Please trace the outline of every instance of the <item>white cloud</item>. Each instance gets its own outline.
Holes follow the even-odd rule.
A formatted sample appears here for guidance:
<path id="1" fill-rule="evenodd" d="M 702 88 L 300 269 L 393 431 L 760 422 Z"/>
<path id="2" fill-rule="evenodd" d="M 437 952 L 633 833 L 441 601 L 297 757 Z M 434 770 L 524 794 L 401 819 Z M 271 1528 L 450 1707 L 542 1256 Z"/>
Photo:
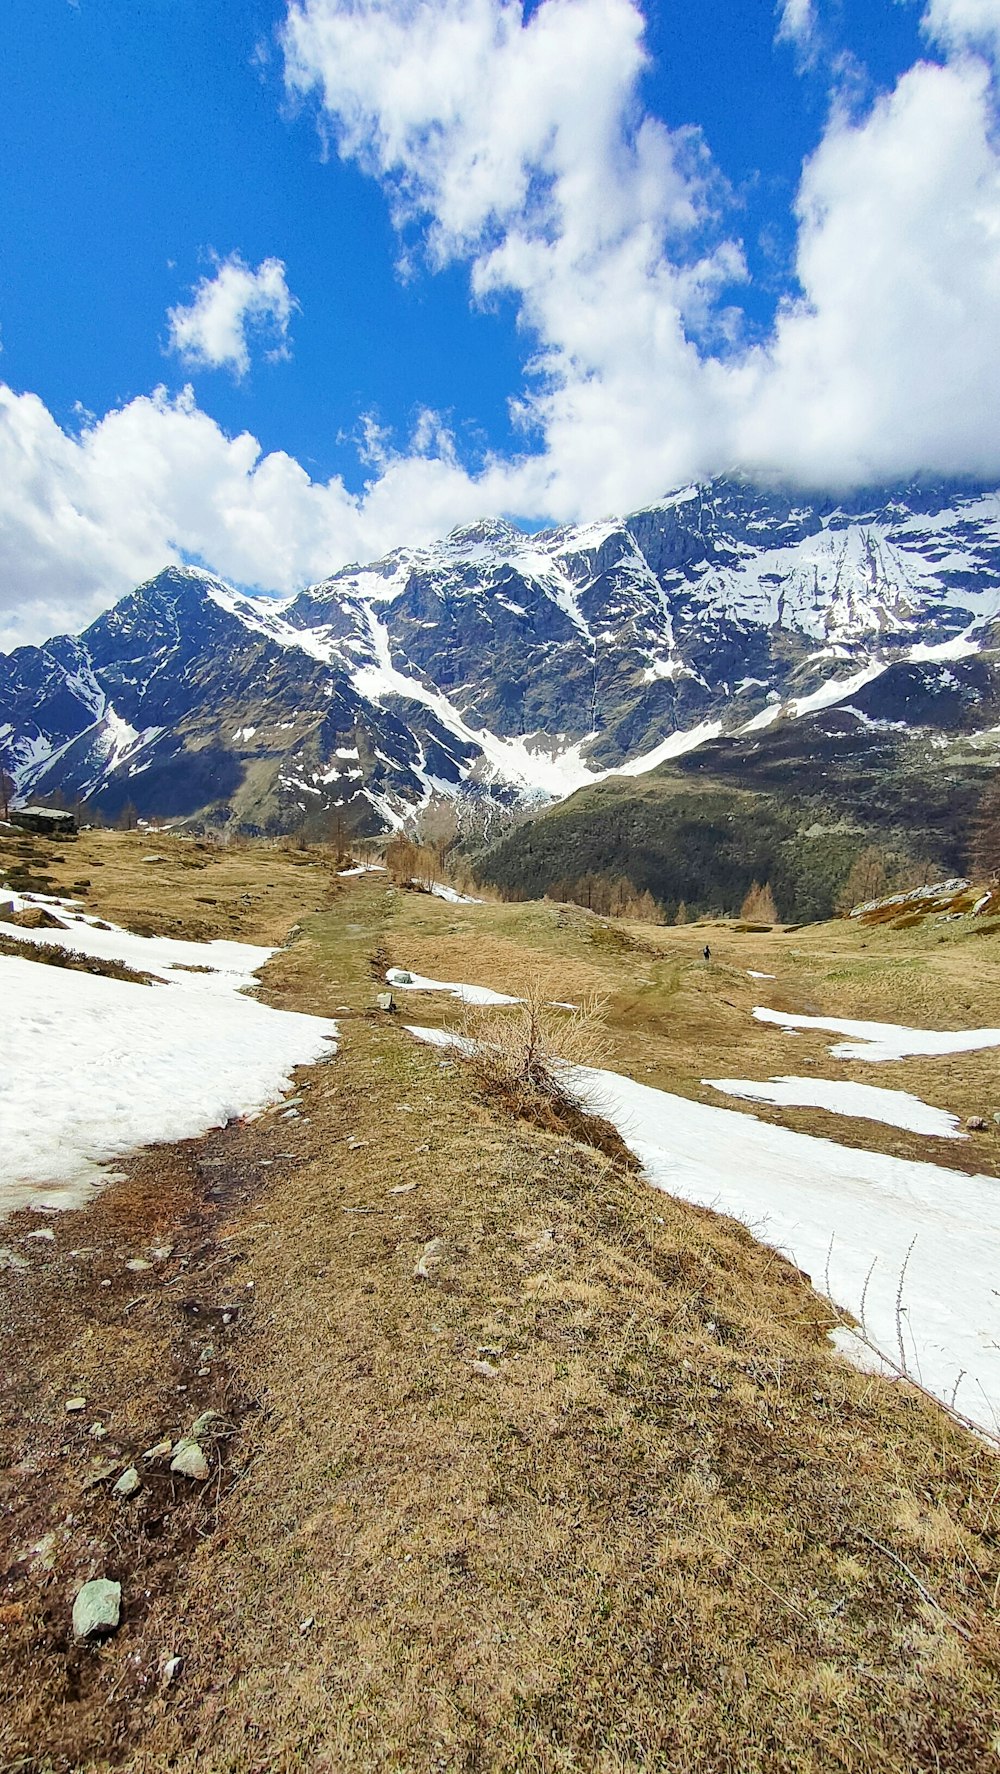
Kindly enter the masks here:
<path id="1" fill-rule="evenodd" d="M 253 271 L 237 252 L 217 262 L 214 275 L 200 280 L 188 305 L 179 305 L 168 310 L 170 346 L 193 366 L 231 369 L 240 377 L 250 368 L 249 333 L 254 333 L 270 341 L 269 356 L 288 355 L 288 326 L 297 305 L 287 285 L 285 264 L 277 258 L 267 258 Z"/>
<path id="2" fill-rule="evenodd" d="M 777 39 L 795 44 L 801 50 L 808 51 L 813 45 L 818 27 L 818 22 L 813 0 L 778 0 L 777 13 L 778 20 Z"/>
<path id="3" fill-rule="evenodd" d="M 738 465 L 829 488 L 916 471 L 1000 473 L 1000 166 L 995 95 L 985 62 L 965 53 L 974 0 L 965 0 L 965 35 L 943 38 L 946 12 L 957 30 L 962 0 L 933 0 L 927 20 L 955 52 L 943 64 L 920 61 L 864 113 L 835 104 L 819 145 L 804 167 L 796 203 L 798 285 L 764 343 L 745 343 L 736 304 L 745 270 L 740 243 L 720 225 L 726 197 L 697 131 L 668 129 L 640 108 L 643 17 L 632 0 L 545 0 L 526 18 L 518 0 L 302 0 L 290 8 L 285 46 L 289 83 L 317 95 L 343 155 L 361 163 L 385 188 L 411 259 L 465 260 L 476 298 L 512 291 L 535 355 L 515 408 L 524 426 L 523 453 L 470 474 L 437 416 L 425 413 L 404 448 L 369 424 L 361 453 L 371 480 L 358 497 L 336 479 L 319 484 L 286 454 L 263 455 L 254 437 L 228 438 L 188 393 L 175 402 L 160 391 L 66 434 L 36 398 L 6 393 L 0 400 L 0 578 L 22 605 L 24 639 L 79 622 L 180 552 L 244 583 L 282 591 L 405 541 L 421 541 L 486 511 L 570 521 L 636 506 L 689 478 Z M 202 348 L 239 370 L 246 338 L 229 302 Z"/>
<path id="4" fill-rule="evenodd" d="M 797 473 L 807 480 L 854 480 L 926 469 L 994 473 L 1000 470 L 1000 345 L 1000 163 L 993 133 L 994 113 L 987 71 L 981 62 L 966 60 L 944 67 L 920 62 L 857 124 L 836 116 L 804 171 L 797 204 L 799 223 L 797 269 L 804 296 L 784 307 L 770 348 L 750 355 L 732 372 L 730 394 L 736 424 L 734 458 Z"/>
<path id="5" fill-rule="evenodd" d="M 278 451 L 264 456 L 256 439 L 247 433 L 231 439 L 196 403 L 190 388 L 173 400 L 162 390 L 128 403 L 70 436 L 36 396 L 0 386 L 0 647 L 5 649 L 83 625 L 118 597 L 172 560 L 192 556 L 239 583 L 285 593 L 321 577 L 348 558 L 371 559 L 389 547 L 439 536 L 454 524 L 504 506 L 509 492 L 530 501 L 530 487 L 502 467 L 490 466 L 474 481 L 441 446 L 436 421 L 425 414 L 405 453 L 382 452 L 370 489 L 354 497 L 338 478 L 316 483 L 292 457 Z"/>
<path id="6" fill-rule="evenodd" d="M 928 35 L 949 50 L 955 51 L 967 48 L 984 51 L 1000 58 L 1000 0 L 929 0 L 923 21 L 923 28 Z"/>
<path id="7" fill-rule="evenodd" d="M 982 63 L 917 64 L 859 120 L 836 101 L 820 147 L 805 167 L 797 202 L 799 298 L 783 305 L 766 348 L 741 348 L 731 305 L 743 268 L 740 244 L 715 226 L 716 186 L 704 146 L 691 132 L 671 131 L 639 110 L 636 84 L 643 65 L 642 16 L 632 0 L 547 0 L 526 18 L 518 0 L 292 0 L 286 32 L 287 77 L 298 91 L 317 89 L 344 156 L 356 159 L 383 182 L 401 222 L 422 219 L 434 255 L 468 257 L 473 291 L 511 290 L 535 339 L 542 384 L 522 398 L 521 411 L 544 440 L 539 469 L 555 516 L 589 513 L 636 502 L 685 477 L 737 463 L 823 483 L 910 470 L 1000 470 L 1000 440 L 995 423 L 1000 382 L 1000 182 L 994 99 Z M 816 26 L 813 6 L 785 0 L 782 25 L 800 38 Z M 985 8 L 986 0 L 931 0 L 938 9 Z"/>

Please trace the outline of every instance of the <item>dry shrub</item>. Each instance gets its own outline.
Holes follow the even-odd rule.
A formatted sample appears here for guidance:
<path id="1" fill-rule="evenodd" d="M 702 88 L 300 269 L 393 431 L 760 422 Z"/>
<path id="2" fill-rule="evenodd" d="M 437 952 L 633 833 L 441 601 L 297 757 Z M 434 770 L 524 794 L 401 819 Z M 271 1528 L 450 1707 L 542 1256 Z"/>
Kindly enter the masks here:
<path id="1" fill-rule="evenodd" d="M 570 1111 L 580 1114 L 566 1070 L 573 1065 L 600 1065 L 605 1053 L 605 1000 L 593 995 L 569 1011 L 552 1004 L 538 985 L 533 984 L 521 1002 L 512 1006 L 466 1006 L 461 1029 L 461 1048 L 484 1093 L 501 1100 L 517 1113 L 553 1126 Z"/>

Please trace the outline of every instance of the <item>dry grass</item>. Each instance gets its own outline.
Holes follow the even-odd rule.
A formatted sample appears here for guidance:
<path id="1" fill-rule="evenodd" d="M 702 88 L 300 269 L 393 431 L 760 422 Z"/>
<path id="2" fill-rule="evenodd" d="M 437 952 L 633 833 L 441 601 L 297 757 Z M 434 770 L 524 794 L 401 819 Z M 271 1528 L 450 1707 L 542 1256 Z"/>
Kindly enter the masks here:
<path id="1" fill-rule="evenodd" d="M 76 971 L 138 984 L 151 985 L 159 982 L 149 973 L 131 968 L 125 963 L 82 954 L 55 944 L 34 944 L 14 938 L 0 932 L 0 954 Z"/>
<path id="2" fill-rule="evenodd" d="M 291 1770 L 683 1770 L 685 1774 L 980 1774 L 998 1761 L 1000 1465 L 913 1392 L 851 1369 L 826 1344 L 829 1310 L 794 1269 L 736 1225 L 648 1190 L 626 1164 L 485 1106 L 465 1070 L 370 1010 L 372 951 L 431 973 L 516 989 L 515 948 L 549 981 L 609 966 L 577 925 L 542 907 L 454 909 L 363 881 L 305 929 L 264 975 L 271 1001 L 332 1012 L 346 1004 L 341 1056 L 299 1075 L 300 1109 L 141 1159 L 87 1214 L 60 1221 L 56 1247 L 32 1246 L 33 1275 L 4 1279 L 3 1346 L 16 1354 L 3 1404 L 0 1497 L 13 1546 L 57 1532 L 54 1567 L 13 1561 L 0 1603 L 0 1765 L 83 1774 L 291 1774 Z M 62 1411 L 70 1388 L 94 1399 L 123 1458 L 211 1403 L 237 1427 L 218 1455 L 211 1496 L 165 1489 L 145 1516 L 78 1486 L 88 1443 Z M 125 1581 L 125 1623 L 101 1651 L 72 1652 L 65 1639 L 73 1585 L 100 1567 Z M 730 989 L 695 963 L 692 943 L 613 963 L 660 970 L 678 1016 Z M 124 1279 L 122 1256 L 157 1239 L 175 1250 L 152 1274 Z M 643 977 L 630 972 L 609 1007 L 612 1038 L 621 1042 L 622 1003 Z M 158 1671 L 167 1655 L 184 1658 L 180 1680 L 163 1691 Z M 511 961 L 506 978 L 487 970 L 500 951 Z M 429 1245 L 439 1259 L 414 1278 Z"/>
<path id="3" fill-rule="evenodd" d="M 610 926 L 578 908 L 534 904 L 457 908 L 396 897 L 384 915 L 385 938 L 395 963 L 433 977 L 465 980 L 522 995 L 536 976 L 551 998 L 578 1000 L 595 993 L 605 999 L 609 1065 L 661 1088 L 716 1104 L 726 1100 L 702 1082 L 709 1077 L 761 1078 L 807 1071 L 818 1078 L 849 1079 L 907 1091 L 962 1118 L 984 1116 L 989 1128 L 962 1142 L 937 1140 L 815 1109 L 788 1109 L 754 1104 L 757 1118 L 907 1158 L 927 1158 L 957 1169 L 1000 1175 L 1000 1129 L 991 1118 L 1000 1108 L 995 1050 L 871 1064 L 835 1060 L 828 1050 L 837 1037 L 808 1029 L 791 1038 L 776 1027 L 753 1020 L 753 1006 L 763 1005 L 800 1014 L 880 1020 L 934 1028 L 1000 1027 L 1000 926 L 991 933 L 976 920 L 921 926 L 905 933 L 844 920 L 793 931 L 747 932 L 728 922 L 680 927 Z M 429 995 L 419 1003 L 419 1021 L 446 1022 L 447 1003 Z M 749 969 L 777 976 L 772 980 L 750 978 Z M 712 950 L 709 965 L 701 957 L 707 940 Z"/>
<path id="4" fill-rule="evenodd" d="M 269 945 L 281 943 L 296 918 L 329 904 L 338 890 L 333 856 L 325 848 L 287 849 L 277 846 L 240 844 L 229 847 L 162 834 L 92 830 L 58 843 L 46 837 L 0 838 L 0 884 L 79 898 L 89 911 L 139 933 L 195 940 L 222 938 Z"/>

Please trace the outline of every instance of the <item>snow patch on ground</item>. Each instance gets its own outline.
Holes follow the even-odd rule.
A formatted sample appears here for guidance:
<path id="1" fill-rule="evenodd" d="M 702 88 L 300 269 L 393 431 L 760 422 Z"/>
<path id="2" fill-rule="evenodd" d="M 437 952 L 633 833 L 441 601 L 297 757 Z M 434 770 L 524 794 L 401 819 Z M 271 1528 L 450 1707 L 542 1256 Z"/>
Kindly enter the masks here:
<path id="1" fill-rule="evenodd" d="M 567 1066 L 565 1080 L 585 1109 L 612 1122 L 641 1163 L 649 1182 L 672 1195 L 742 1221 L 757 1237 L 781 1250 L 842 1308 L 863 1320 L 869 1340 L 942 1402 L 953 1404 L 988 1433 L 996 1433 L 1000 1416 L 1000 1340 L 997 1335 L 996 1277 L 1000 1260 L 1000 1180 L 855 1149 L 765 1123 L 743 1114 L 677 1097 L 610 1071 Z M 873 1353 L 848 1332 L 837 1332 L 837 1345 L 848 1357 L 870 1368 Z M 437 1047 L 455 1046 L 448 1032 L 411 1027 L 411 1033 Z"/>
<path id="2" fill-rule="evenodd" d="M 703 1079 L 711 1088 L 736 1097 L 782 1106 L 818 1108 L 842 1115 L 868 1119 L 923 1135 L 959 1139 L 966 1138 L 955 1115 L 928 1105 L 907 1092 L 870 1086 L 844 1080 L 782 1076 L 761 1082 L 732 1079 Z"/>
<path id="3" fill-rule="evenodd" d="M 458 892 L 455 888 L 443 883 L 432 882 L 428 890 L 432 895 L 453 904 L 476 905 L 486 903 L 478 898 Z"/>
<path id="4" fill-rule="evenodd" d="M 1000 1181 L 860 1150 L 758 1121 L 735 1111 L 690 1102 L 609 1072 L 575 1068 L 568 1079 L 585 1107 L 613 1122 L 657 1188 L 744 1221 L 758 1237 L 780 1249 L 841 1307 L 863 1319 L 870 1339 L 894 1362 L 900 1363 L 900 1339 L 907 1369 L 943 1403 L 953 1402 L 991 1434 L 1000 1420 L 1000 1340 L 997 1335 L 996 1275 L 1000 1254 Z M 905 1265 L 902 1310 L 897 1319 L 896 1301 Z M 851 1338 L 844 1351 L 857 1354 L 857 1339 Z"/>
<path id="5" fill-rule="evenodd" d="M 1000 1029 L 983 1028 L 963 1031 L 916 1030 L 897 1025 L 870 1021 L 802 1016 L 755 1006 L 752 1014 L 759 1021 L 778 1025 L 787 1032 L 811 1028 L 854 1038 L 831 1046 L 830 1053 L 839 1059 L 875 1062 L 899 1060 L 918 1055 L 942 1055 L 983 1050 L 1000 1046 Z"/>
<path id="6" fill-rule="evenodd" d="M 124 982 L 16 957 L 0 956 L 0 994 L 4 1003 L 5 1075 L 0 1101 L 0 1216 L 27 1206 L 74 1207 L 85 1201 L 93 1187 L 108 1180 L 107 1165 L 139 1146 L 195 1137 L 231 1118 L 257 1114 L 287 1088 L 293 1068 L 329 1054 L 338 1026 L 328 1019 L 272 1009 L 243 994 L 273 950 L 229 942 L 195 943 L 140 937 L 119 929 L 102 930 L 63 901 L 50 901 L 65 921 L 65 929 L 36 931 L 0 924 L 0 929 L 31 945 L 57 944 L 83 954 L 123 961 L 163 982 L 152 986 Z"/>
<path id="7" fill-rule="evenodd" d="M 425 977 L 400 968 L 390 968 L 386 974 L 386 982 L 397 990 L 442 991 L 451 994 L 468 1005 L 514 1005 L 523 1001 L 517 998 L 493 991 L 489 988 L 457 982 L 444 982 Z"/>

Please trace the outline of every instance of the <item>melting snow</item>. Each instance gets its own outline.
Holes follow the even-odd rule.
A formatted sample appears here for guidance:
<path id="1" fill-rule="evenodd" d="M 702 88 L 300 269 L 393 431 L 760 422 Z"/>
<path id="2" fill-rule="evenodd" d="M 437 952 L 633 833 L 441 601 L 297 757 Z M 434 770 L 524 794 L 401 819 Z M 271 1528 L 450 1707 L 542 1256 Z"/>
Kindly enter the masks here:
<path id="1" fill-rule="evenodd" d="M 0 1214 L 31 1205 L 76 1206 L 108 1175 L 103 1166 L 142 1145 L 194 1137 L 232 1117 L 255 1114 L 282 1094 L 293 1068 L 328 1053 L 338 1025 L 324 1018 L 275 1010 L 242 994 L 272 950 L 229 942 L 201 944 L 140 937 L 119 929 L 101 930 L 59 901 L 52 901 L 68 918 L 65 929 L 36 931 L 0 925 L 9 935 L 38 946 L 55 943 L 82 953 L 123 961 L 164 983 L 148 987 L 13 957 L 0 956 L 0 991 L 4 999 L 5 1075 L 0 1110 Z"/>
<path id="2" fill-rule="evenodd" d="M 907 1092 L 880 1088 L 843 1080 L 781 1076 L 762 1083 L 733 1079 L 704 1079 L 712 1088 L 733 1096 L 784 1106 L 820 1108 L 837 1114 L 868 1119 L 923 1135 L 947 1138 L 965 1139 L 955 1115 L 928 1105 Z"/>
<path id="3" fill-rule="evenodd" d="M 451 994 L 464 1003 L 472 1005 L 512 1005 L 522 1002 L 517 998 L 503 994 L 484 987 L 455 982 L 444 982 L 424 977 L 399 968 L 391 968 L 386 975 L 387 982 L 396 990 L 443 991 Z"/>
<path id="4" fill-rule="evenodd" d="M 428 889 L 431 894 L 450 903 L 459 904 L 482 904 L 486 902 L 473 896 L 462 894 L 448 884 L 433 882 Z"/>
<path id="5" fill-rule="evenodd" d="M 835 1058 L 873 1062 L 899 1060 L 918 1055 L 940 1055 L 982 1050 L 1000 1046 L 1000 1029 L 983 1028 L 963 1031 L 917 1030 L 880 1022 L 792 1015 L 786 1012 L 754 1007 L 753 1015 L 758 1021 L 776 1024 L 791 1033 L 798 1029 L 813 1028 L 855 1038 L 830 1047 L 830 1052 Z"/>
<path id="6" fill-rule="evenodd" d="M 742 1113 L 682 1099 L 607 1070 L 566 1068 L 567 1081 L 584 1108 L 611 1121 L 642 1164 L 648 1181 L 670 1194 L 743 1221 L 759 1238 L 780 1249 L 840 1306 L 862 1319 L 868 1339 L 893 1364 L 902 1366 L 934 1396 L 957 1407 L 991 1434 L 1000 1421 L 1000 1340 L 997 1335 L 996 1277 L 1000 1260 L 1000 1180 L 849 1148 L 831 1141 L 766 1124 Z M 837 1346 L 864 1366 L 871 1366 L 871 1351 L 851 1333 L 840 1331 Z M 410 1032 L 435 1046 L 452 1044 L 447 1032 L 413 1027 Z"/>
<path id="7" fill-rule="evenodd" d="M 683 755 L 697 748 L 704 743 L 719 736 L 722 731 L 722 721 L 705 721 L 693 729 L 675 732 L 650 751 L 611 771 L 602 774 L 634 777 L 648 772 L 669 759 Z"/>
<path id="8" fill-rule="evenodd" d="M 829 681 L 807 696 L 794 699 L 789 705 L 789 712 L 796 718 L 834 706 L 873 681 L 887 669 L 885 662 L 875 661 L 847 679 Z"/>

